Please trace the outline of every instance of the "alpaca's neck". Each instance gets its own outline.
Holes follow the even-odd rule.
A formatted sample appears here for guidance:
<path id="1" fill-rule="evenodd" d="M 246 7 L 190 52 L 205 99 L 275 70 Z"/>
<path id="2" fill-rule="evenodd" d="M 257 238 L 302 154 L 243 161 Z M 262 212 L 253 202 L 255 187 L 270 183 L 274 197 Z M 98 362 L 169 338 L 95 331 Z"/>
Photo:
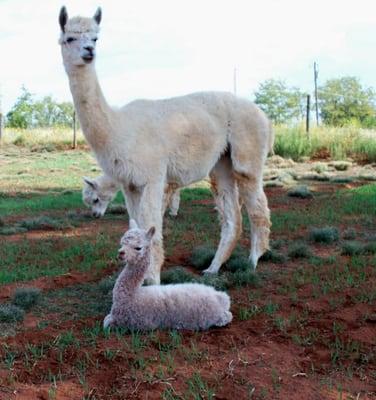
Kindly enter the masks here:
<path id="1" fill-rule="evenodd" d="M 108 104 L 105 99 L 99 84 L 95 69 L 93 65 L 80 66 L 73 69 L 66 68 L 68 74 L 71 92 L 73 97 L 74 103 L 84 135 L 94 151 L 99 151 L 106 146 L 109 135 L 112 129 L 114 112 Z"/>
<path id="2" fill-rule="evenodd" d="M 149 266 L 150 262 L 150 249 L 145 249 L 144 254 L 136 263 L 128 262 L 127 265 L 120 274 L 115 284 L 113 291 L 114 303 L 118 298 L 124 298 L 124 296 L 128 296 L 132 297 L 137 290 L 143 283 L 145 274 Z"/>

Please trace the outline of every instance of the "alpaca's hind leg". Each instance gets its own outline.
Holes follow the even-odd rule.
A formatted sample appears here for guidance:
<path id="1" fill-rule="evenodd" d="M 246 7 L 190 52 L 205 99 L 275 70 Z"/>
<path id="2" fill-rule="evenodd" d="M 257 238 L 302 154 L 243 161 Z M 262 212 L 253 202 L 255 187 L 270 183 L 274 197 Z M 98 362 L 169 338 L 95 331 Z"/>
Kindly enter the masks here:
<path id="1" fill-rule="evenodd" d="M 242 200 L 247 210 L 251 225 L 251 234 L 250 238 L 251 244 L 251 249 L 249 258 L 255 270 L 259 259 L 269 247 L 269 239 L 271 222 L 270 221 L 270 211 L 268 207 L 267 199 L 263 189 L 261 177 L 257 178 L 241 174 L 243 175 L 238 177 L 239 193 Z"/>
<path id="2" fill-rule="evenodd" d="M 241 233 L 242 226 L 241 209 L 239 202 L 239 196 L 237 184 L 233 176 L 231 166 L 231 161 L 228 157 L 224 156 L 216 165 L 210 174 L 212 185 L 212 190 L 221 222 L 221 236 L 219 245 L 214 258 L 211 263 L 210 267 L 203 272 L 206 273 L 217 273 L 223 263 L 227 261 L 231 254 Z"/>

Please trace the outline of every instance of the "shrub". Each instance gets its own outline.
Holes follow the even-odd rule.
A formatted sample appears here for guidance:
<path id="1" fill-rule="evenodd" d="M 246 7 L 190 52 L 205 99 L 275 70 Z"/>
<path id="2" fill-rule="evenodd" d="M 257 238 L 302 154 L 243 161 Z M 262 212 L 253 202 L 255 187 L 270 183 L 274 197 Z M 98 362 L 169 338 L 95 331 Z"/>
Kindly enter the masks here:
<path id="1" fill-rule="evenodd" d="M 0 322 L 13 322 L 22 321 L 24 317 L 24 310 L 21 308 L 15 305 L 11 304 L 1 304 L 0 307 Z"/>
<path id="2" fill-rule="evenodd" d="M 65 228 L 69 226 L 66 222 L 61 221 L 51 218 L 52 217 L 42 215 L 42 216 L 37 217 L 28 219 L 21 221 L 19 225 L 23 228 L 27 229 L 28 230 L 32 230 L 47 229 L 56 230 Z"/>
<path id="3" fill-rule="evenodd" d="M 13 295 L 12 302 L 14 305 L 22 308 L 25 310 L 27 310 L 37 303 L 40 298 L 41 291 L 37 288 L 31 287 L 27 287 L 23 288 L 17 288 Z"/>
<path id="4" fill-rule="evenodd" d="M 164 271 L 162 271 L 161 276 L 161 283 L 165 284 L 178 283 L 191 282 L 195 282 L 198 280 L 197 279 L 192 273 L 188 271 L 184 268 L 180 266 L 176 266 L 168 269 Z"/>
<path id="5" fill-rule="evenodd" d="M 226 275 L 224 274 L 204 274 L 202 277 L 198 278 L 198 283 L 204 284 L 210 286 L 211 286 L 218 290 L 225 291 L 229 286 L 229 282 Z"/>
<path id="6" fill-rule="evenodd" d="M 190 260 L 192 265 L 199 270 L 202 270 L 208 267 L 214 257 L 215 253 L 215 249 L 204 246 L 200 246 L 193 249 L 192 255 Z"/>
<path id="7" fill-rule="evenodd" d="M 230 258 L 226 264 L 226 267 L 229 271 L 234 272 L 240 270 L 244 271 L 245 270 L 252 268 L 252 267 L 251 263 L 247 257 L 243 256 L 235 256 Z"/>
<path id="8" fill-rule="evenodd" d="M 341 184 L 350 183 L 354 181 L 354 178 L 353 178 L 349 176 L 334 176 L 336 177 L 332 177 L 331 180 L 332 183 L 337 183 Z"/>
<path id="9" fill-rule="evenodd" d="M 6 227 L 0 228 L 0 235 L 12 235 L 14 234 L 27 232 L 27 230 L 28 229 L 17 226 L 13 226 L 15 227 Z"/>
<path id="10" fill-rule="evenodd" d="M 275 263 L 283 263 L 287 261 L 287 257 L 283 254 L 276 251 L 272 249 L 270 249 L 265 252 L 260 259 L 261 261 L 265 261 Z"/>
<path id="11" fill-rule="evenodd" d="M 105 295 L 112 291 L 113 288 L 116 280 L 117 278 L 117 274 L 114 274 L 114 275 L 103 278 L 98 284 L 98 289 Z"/>
<path id="12" fill-rule="evenodd" d="M 305 185 L 299 185 L 289 190 L 287 194 L 291 197 L 295 197 L 304 199 L 308 198 L 312 198 L 313 196 L 311 192 L 307 186 Z"/>
<path id="13" fill-rule="evenodd" d="M 251 285 L 253 286 L 257 286 L 259 282 L 259 278 L 258 275 L 253 271 L 255 270 L 248 268 L 250 269 L 244 270 L 238 270 L 233 273 L 229 274 L 228 279 L 231 287 L 232 286 L 239 287 Z"/>
<path id="14" fill-rule="evenodd" d="M 370 242 L 364 245 L 364 253 L 367 254 L 376 254 L 376 242 Z"/>
<path id="15" fill-rule="evenodd" d="M 355 239 L 357 235 L 355 230 L 352 228 L 347 228 L 343 233 L 342 237 L 346 240 L 353 240 Z"/>
<path id="16" fill-rule="evenodd" d="M 293 243 L 289 248 L 288 252 L 288 256 L 292 258 L 308 258 L 312 256 L 312 253 L 310 249 L 305 243 L 297 242 L 298 243 Z"/>
<path id="17" fill-rule="evenodd" d="M 5 223 L 3 219 L 1 217 L 0 220 L 0 227 L 4 227 L 5 225 Z"/>
<path id="18" fill-rule="evenodd" d="M 324 227 L 322 228 L 314 228 L 310 230 L 309 236 L 311 240 L 317 243 L 324 243 L 329 244 L 335 242 L 339 240 L 339 232 L 337 228 L 335 227 Z"/>
<path id="19" fill-rule="evenodd" d="M 346 255 L 359 255 L 363 253 L 363 248 L 364 248 L 363 244 L 357 241 L 351 241 L 353 242 L 348 242 L 344 244 L 343 243 L 341 254 Z"/>

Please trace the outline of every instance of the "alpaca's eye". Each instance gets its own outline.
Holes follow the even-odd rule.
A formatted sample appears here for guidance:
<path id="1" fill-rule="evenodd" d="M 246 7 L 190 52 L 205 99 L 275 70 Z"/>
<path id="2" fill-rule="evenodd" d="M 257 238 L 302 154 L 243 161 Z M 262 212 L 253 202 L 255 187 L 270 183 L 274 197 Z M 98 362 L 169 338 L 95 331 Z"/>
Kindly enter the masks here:
<path id="1" fill-rule="evenodd" d="M 92 41 L 95 42 L 98 40 L 97 38 L 93 38 Z"/>
<path id="2" fill-rule="evenodd" d="M 70 37 L 69 38 L 68 37 L 66 41 L 68 42 L 66 43 L 70 43 L 76 40 L 76 38 Z"/>
<path id="3" fill-rule="evenodd" d="M 93 203 L 96 204 L 100 201 L 99 200 L 98 198 L 94 200 Z"/>
<path id="4" fill-rule="evenodd" d="M 133 248 L 137 251 L 139 251 L 143 248 L 139 247 L 135 247 Z"/>

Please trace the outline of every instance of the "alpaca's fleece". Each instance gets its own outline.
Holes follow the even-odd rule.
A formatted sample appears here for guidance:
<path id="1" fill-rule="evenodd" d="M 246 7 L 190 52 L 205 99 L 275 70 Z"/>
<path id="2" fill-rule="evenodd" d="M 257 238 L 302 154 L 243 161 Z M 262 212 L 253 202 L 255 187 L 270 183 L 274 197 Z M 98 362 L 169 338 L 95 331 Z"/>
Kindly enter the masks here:
<path id="1" fill-rule="evenodd" d="M 101 175 L 101 176 L 94 178 L 83 177 L 84 184 L 82 192 L 82 200 L 85 205 L 90 208 L 94 217 L 99 218 L 104 215 L 110 202 L 114 199 L 117 193 L 121 188 L 121 186 L 106 175 Z M 168 185 L 165 190 L 164 208 L 169 207 L 169 214 L 175 217 L 178 213 L 180 202 L 180 190 Z"/>
<path id="2" fill-rule="evenodd" d="M 117 279 L 113 291 L 113 302 L 111 313 L 104 318 L 104 327 L 119 326 L 141 330 L 148 330 L 160 328 L 197 330 L 202 329 L 207 329 L 212 326 L 223 326 L 231 322 L 232 316 L 230 310 L 230 299 L 227 294 L 217 291 L 212 287 L 200 284 L 186 284 L 141 286 L 144 276 L 149 264 L 151 241 L 154 231 L 152 227 L 148 232 L 138 228 L 135 222 L 131 220 L 131 229 L 122 237 L 119 258 L 128 263 Z"/>
<path id="3" fill-rule="evenodd" d="M 242 219 L 240 204 L 244 204 L 252 226 L 250 240 L 251 246 L 250 259 L 255 268 L 260 257 L 269 246 L 270 214 L 262 184 L 264 163 L 273 143 L 273 134 L 268 118 L 258 106 L 245 99 L 239 98 L 230 93 L 204 92 L 162 100 L 135 100 L 121 108 L 111 107 L 107 102 L 100 87 L 95 69 L 96 49 L 101 13 L 99 9 L 92 19 L 77 17 L 69 19 L 66 9 L 62 7 L 59 20 L 61 30 L 60 41 L 64 65 L 69 78 L 70 87 L 82 130 L 104 173 L 120 184 L 126 196 L 128 214 L 144 228 L 155 226 L 156 232 L 153 242 L 150 268 L 148 272 L 150 282 L 159 283 L 161 267 L 164 259 L 163 246 L 163 215 L 165 208 L 165 189 L 172 186 L 178 188 L 190 185 L 208 176 L 216 183 L 215 199 L 222 221 L 220 243 L 207 273 L 216 273 L 229 257 L 241 233 Z"/>

